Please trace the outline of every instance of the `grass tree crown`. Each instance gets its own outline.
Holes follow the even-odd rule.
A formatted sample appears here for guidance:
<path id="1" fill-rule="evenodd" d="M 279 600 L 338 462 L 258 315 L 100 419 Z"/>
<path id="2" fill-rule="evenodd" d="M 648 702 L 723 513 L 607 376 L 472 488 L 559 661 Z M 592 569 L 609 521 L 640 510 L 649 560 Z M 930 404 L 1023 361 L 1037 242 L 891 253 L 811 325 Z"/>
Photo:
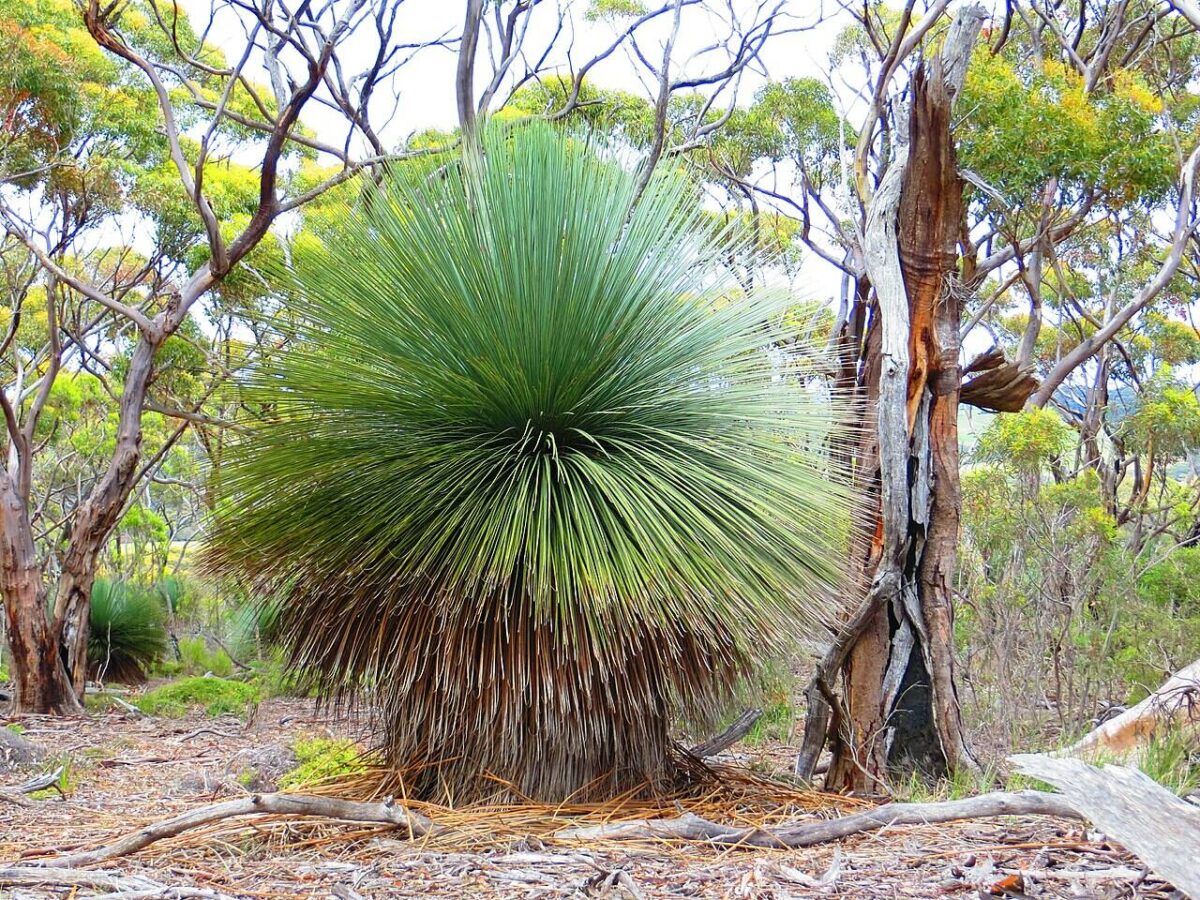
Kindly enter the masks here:
<path id="1" fill-rule="evenodd" d="M 230 500 L 209 541 L 209 566 L 249 576 L 282 598 L 280 626 L 295 661 L 335 694 L 367 688 L 377 706 L 382 744 L 393 763 L 421 773 L 410 788 L 467 798 L 497 789 L 546 798 L 619 790 L 665 774 L 672 726 L 715 714 L 757 662 L 828 621 L 843 554 L 847 497 L 826 449 L 833 404 L 799 375 L 794 353 L 780 351 L 771 332 L 788 305 L 786 296 L 742 290 L 717 262 L 729 237 L 714 234 L 684 181 L 657 177 L 638 200 L 635 175 L 546 126 L 484 132 L 481 152 L 435 173 L 396 173 L 347 216 L 319 259 L 291 273 L 305 331 L 274 367 L 256 374 L 248 388 L 270 402 L 276 415 L 244 441 L 224 476 Z"/>

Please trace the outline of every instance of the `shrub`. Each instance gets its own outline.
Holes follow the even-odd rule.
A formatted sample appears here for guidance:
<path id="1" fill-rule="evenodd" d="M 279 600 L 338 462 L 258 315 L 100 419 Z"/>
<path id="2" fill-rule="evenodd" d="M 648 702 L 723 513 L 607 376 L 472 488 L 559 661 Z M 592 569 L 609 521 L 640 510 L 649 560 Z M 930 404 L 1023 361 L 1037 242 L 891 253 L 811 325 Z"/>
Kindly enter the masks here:
<path id="1" fill-rule="evenodd" d="M 155 591 L 162 600 L 169 615 L 177 615 L 185 611 L 188 594 L 188 588 L 186 580 L 182 577 L 177 575 L 164 575 L 155 585 Z"/>
<path id="2" fill-rule="evenodd" d="M 210 717 L 233 713 L 244 718 L 261 699 L 259 688 L 252 684 L 213 677 L 192 677 L 158 687 L 137 698 L 136 704 L 141 711 L 148 714 L 175 718 L 183 716 L 192 708 L 203 708 Z"/>
<path id="3" fill-rule="evenodd" d="M 147 670 L 162 656 L 168 642 L 162 606 L 152 593 L 129 583 L 97 579 L 93 586 L 90 604 L 90 618 L 88 652 L 91 675 L 98 680 L 108 680 L 126 683 L 137 683 L 145 680 Z"/>
<path id="4" fill-rule="evenodd" d="M 1128 534 L 1106 508 L 1100 479 L 1092 468 L 1057 482 L 1036 482 L 1003 466 L 978 467 L 963 478 L 963 535 L 958 588 L 969 601 L 958 607 L 955 631 L 962 662 L 964 716 L 994 746 L 1026 750 L 1048 748 L 1090 729 L 1111 705 L 1136 703 L 1173 671 L 1195 658 L 1200 641 L 1200 615 L 1194 578 L 1200 576 L 1200 554 L 1190 548 L 1173 548 L 1160 562 L 1161 543 L 1140 554 L 1129 547 Z"/>
<path id="5" fill-rule="evenodd" d="M 278 627 L 279 615 L 279 604 L 273 598 L 264 600 L 248 600 L 235 608 L 231 617 L 229 629 L 229 645 L 242 660 L 260 658 L 277 643 L 279 635 Z"/>
<path id="6" fill-rule="evenodd" d="M 293 746 L 298 765 L 279 779 L 280 790 L 294 790 L 326 781 L 331 779 L 364 771 L 366 766 L 361 749 L 351 741 L 344 739 L 315 738 L 298 740 Z"/>
<path id="7" fill-rule="evenodd" d="M 182 673 L 189 675 L 203 675 L 210 674 L 223 678 L 233 675 L 234 664 L 228 653 L 219 648 L 210 650 L 203 636 L 194 636 L 178 640 L 179 662 Z"/>

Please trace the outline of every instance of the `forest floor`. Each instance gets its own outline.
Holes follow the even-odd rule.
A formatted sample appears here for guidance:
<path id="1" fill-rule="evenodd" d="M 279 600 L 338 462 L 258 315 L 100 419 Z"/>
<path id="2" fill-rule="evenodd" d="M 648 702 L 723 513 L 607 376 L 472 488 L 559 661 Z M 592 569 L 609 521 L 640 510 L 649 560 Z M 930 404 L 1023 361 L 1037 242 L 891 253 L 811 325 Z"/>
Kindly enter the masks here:
<path id="1" fill-rule="evenodd" d="M 99 871 L 193 890 L 192 895 L 271 898 L 482 897 L 487 898 L 597 897 L 620 898 L 759 898 L 773 900 L 792 897 L 897 898 L 974 897 L 1178 897 L 1144 870 L 1132 856 L 1072 822 L 1014 817 L 942 825 L 886 829 L 823 846 L 787 851 L 720 849 L 698 845 L 609 843 L 585 845 L 502 838 L 473 847 L 449 848 L 399 839 L 397 832 L 374 826 L 306 822 L 229 822 L 167 840 L 102 866 Z M 26 806 L 0 799 L 0 865 L 11 865 L 56 852 L 96 846 L 153 821 L 256 790 L 267 790 L 292 760 L 289 749 L 296 739 L 357 734 L 362 723 L 331 719 L 305 700 L 266 700 L 247 723 L 231 717 L 211 719 L 199 711 L 179 720 L 109 713 L 76 720 L 23 717 L 24 736 L 69 765 L 65 797 L 36 795 Z M 0 888 L 0 898 L 97 897 L 96 889 L 47 885 Z M 779 743 L 753 750 L 755 768 L 786 763 L 791 751 Z M 0 767 L 0 792 L 27 780 L 28 774 Z"/>

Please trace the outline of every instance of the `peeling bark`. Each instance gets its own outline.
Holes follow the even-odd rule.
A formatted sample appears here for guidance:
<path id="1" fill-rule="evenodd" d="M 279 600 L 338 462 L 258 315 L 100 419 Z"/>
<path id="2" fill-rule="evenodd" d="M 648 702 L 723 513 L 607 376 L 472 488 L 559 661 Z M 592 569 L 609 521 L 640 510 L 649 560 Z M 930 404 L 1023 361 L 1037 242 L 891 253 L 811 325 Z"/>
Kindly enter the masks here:
<path id="1" fill-rule="evenodd" d="M 839 790 L 878 791 L 891 771 L 916 771 L 932 776 L 974 763 L 963 737 L 953 674 L 953 593 L 960 510 L 957 418 L 962 376 L 958 361 L 961 310 L 956 288 L 957 245 L 962 217 L 963 183 L 958 177 L 950 115 L 985 14 L 979 6 L 960 9 L 939 56 L 913 76 L 906 141 L 898 140 L 893 159 L 869 205 L 863 251 L 875 303 L 865 350 L 859 394 L 873 400 L 876 452 L 855 460 L 860 477 L 875 481 L 873 514 L 864 518 L 851 567 L 865 596 L 862 607 L 821 665 L 810 694 L 810 716 L 796 772 L 810 776 L 826 730 L 834 753 L 825 785 Z M 833 676 L 840 671 L 844 691 L 842 703 L 833 696 Z"/>
<path id="2" fill-rule="evenodd" d="M 72 689 L 64 664 L 58 633 L 47 618 L 47 595 L 41 566 L 37 559 L 32 533 L 23 501 L 11 476 L 6 473 L 0 476 L 0 590 L 3 594 L 12 677 L 14 682 L 13 710 L 48 713 L 75 714 L 82 712 L 82 700 Z"/>

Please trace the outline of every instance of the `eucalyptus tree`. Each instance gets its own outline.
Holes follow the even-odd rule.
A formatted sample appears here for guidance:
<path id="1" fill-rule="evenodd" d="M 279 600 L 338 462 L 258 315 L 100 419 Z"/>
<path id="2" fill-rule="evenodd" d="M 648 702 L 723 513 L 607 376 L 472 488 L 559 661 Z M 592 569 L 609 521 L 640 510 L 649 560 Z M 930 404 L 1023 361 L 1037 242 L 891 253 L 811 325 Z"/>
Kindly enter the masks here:
<path id="1" fill-rule="evenodd" d="M 246 38 L 242 54 L 232 62 L 194 31 L 175 6 L 139 3 L 6 7 L 6 31 L 22 41 L 48 43 L 80 69 L 40 83 L 31 108 L 54 138 L 32 148 L 42 154 L 33 166 L 16 153 L 6 155 L 2 210 L 8 233 L 28 250 L 42 271 L 48 328 L 30 379 L 1 393 L 10 451 L 0 484 L 3 494 L 1 589 L 4 594 L 17 709 L 42 712 L 78 710 L 86 676 L 88 600 L 99 557 L 138 485 L 200 411 L 163 405 L 172 349 L 188 342 L 187 323 L 200 302 L 260 246 L 275 221 L 370 166 L 411 155 L 405 147 L 383 154 L 371 145 L 369 99 L 396 53 L 393 38 L 395 2 L 310 4 L 294 15 L 274 3 L 245 8 Z M 118 425 L 107 459 L 83 493 L 65 512 L 49 554 L 31 524 L 38 508 L 33 492 L 43 420 L 57 383 L 104 361 L 98 346 L 119 347 L 120 366 L 97 374 L 110 388 Z M 95 265 L 78 264 L 101 226 L 132 207 L 141 211 L 153 245 L 148 253 L 131 242 L 94 257 Z M 299 121 L 303 108 L 318 103 L 341 110 L 345 140 L 338 145 L 315 139 Z M 291 160 L 323 152 L 341 164 L 327 179 L 301 187 Z M 182 423 L 154 447 L 145 447 L 147 414 L 155 408 Z M 242 167 L 251 191 L 230 190 L 231 144 L 241 154 L 258 157 L 254 167 Z M 104 188 L 121 192 L 115 202 L 100 208 L 93 195 Z M 19 321 L 26 294 L 12 311 L 11 323 Z M 28 154 L 29 139 L 8 146 Z"/>

